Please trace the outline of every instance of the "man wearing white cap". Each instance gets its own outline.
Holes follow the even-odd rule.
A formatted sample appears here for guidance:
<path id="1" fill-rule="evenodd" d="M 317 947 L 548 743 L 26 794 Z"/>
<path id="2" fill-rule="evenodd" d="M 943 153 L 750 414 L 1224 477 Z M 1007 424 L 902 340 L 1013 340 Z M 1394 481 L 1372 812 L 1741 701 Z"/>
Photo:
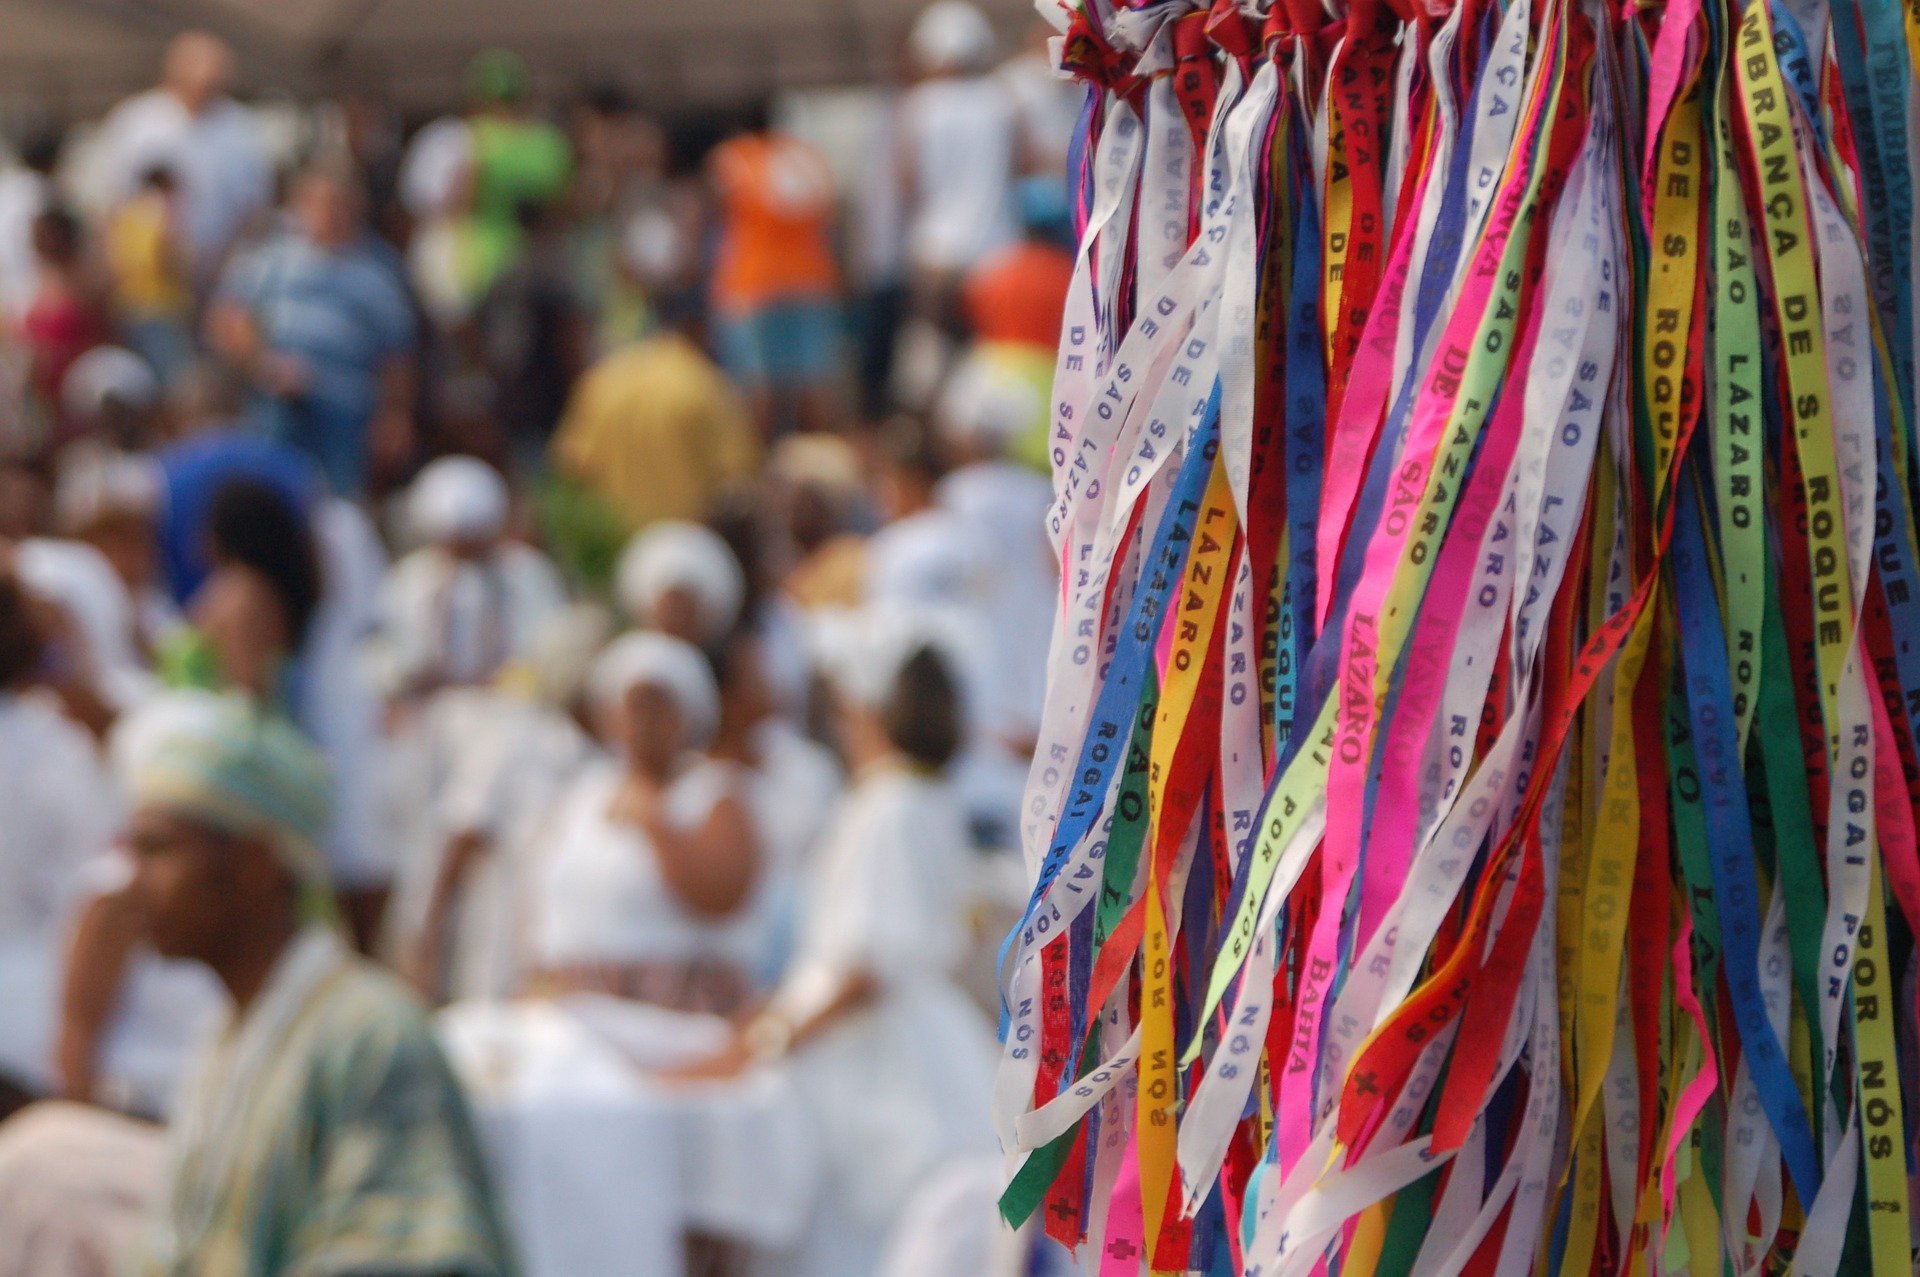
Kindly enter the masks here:
<path id="1" fill-rule="evenodd" d="M 61 404 L 69 421 L 113 447 L 135 449 L 154 444 L 152 416 L 160 400 L 161 384 L 150 364 L 133 351 L 115 345 L 98 346 L 80 356 L 69 366 L 61 382 Z"/>
<path id="2" fill-rule="evenodd" d="M 413 532 L 426 543 L 395 564 L 382 590 L 383 629 L 377 660 L 379 679 L 390 698 L 420 695 L 442 687 L 486 683 L 509 661 L 524 655 L 542 624 L 566 604 L 565 589 L 554 567 L 537 549 L 504 537 L 509 511 L 508 488 L 499 473 L 473 457 L 451 456 L 434 461 L 422 470 L 409 493 L 406 509 Z"/>

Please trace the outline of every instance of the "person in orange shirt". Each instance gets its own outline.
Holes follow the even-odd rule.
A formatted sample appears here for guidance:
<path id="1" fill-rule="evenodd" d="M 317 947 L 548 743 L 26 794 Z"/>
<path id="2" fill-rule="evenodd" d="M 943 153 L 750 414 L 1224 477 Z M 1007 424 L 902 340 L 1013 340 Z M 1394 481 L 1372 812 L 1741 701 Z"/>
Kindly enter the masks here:
<path id="1" fill-rule="evenodd" d="M 956 367 L 955 380 L 970 367 L 1000 385 L 1025 383 L 1037 410 L 1027 428 L 1009 432 L 1004 444 L 1006 455 L 1043 473 L 1048 470 L 1046 405 L 1051 399 L 1051 385 L 1066 300 L 1074 268 L 1074 255 L 1063 244 L 1072 236 L 1063 182 L 1056 178 L 1034 177 L 1021 182 L 1020 200 L 1025 232 L 1022 240 L 991 255 L 967 273 L 962 298 L 974 342 Z"/>
<path id="2" fill-rule="evenodd" d="M 964 284 L 964 300 L 969 321 L 976 340 L 1022 344 L 1043 348 L 1050 353 L 1056 348 L 1074 265 L 1072 256 L 1054 244 L 1029 238 L 996 254 L 969 273 Z"/>
<path id="3" fill-rule="evenodd" d="M 709 160 L 709 174 L 720 205 L 721 232 L 711 286 L 715 347 L 721 363 L 749 395 L 765 436 L 791 425 L 804 430 L 824 428 L 841 358 L 840 278 L 828 239 L 834 204 L 833 178 L 823 158 L 807 143 L 771 129 L 769 106 L 762 101 L 747 111 L 742 131 L 715 149 Z"/>

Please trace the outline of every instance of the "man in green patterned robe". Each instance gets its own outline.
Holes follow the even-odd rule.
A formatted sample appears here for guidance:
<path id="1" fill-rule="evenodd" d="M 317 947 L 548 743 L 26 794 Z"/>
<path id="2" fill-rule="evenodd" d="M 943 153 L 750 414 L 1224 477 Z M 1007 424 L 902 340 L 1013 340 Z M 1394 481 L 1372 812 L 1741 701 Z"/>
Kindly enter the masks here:
<path id="1" fill-rule="evenodd" d="M 158 1224 L 139 1271 L 149 1277 L 513 1277 L 517 1268 L 497 1214 L 465 1103 L 435 1042 L 424 1010 L 398 981 L 353 955 L 330 924 L 324 860 L 317 847 L 328 816 L 324 765 L 292 728 L 240 701 L 209 698 L 188 703 L 155 729 L 134 769 L 135 811 L 129 837 L 136 863 L 134 890 L 160 952 L 206 962 L 231 991 L 236 1009 L 187 1090 L 172 1133 L 172 1172 Z"/>

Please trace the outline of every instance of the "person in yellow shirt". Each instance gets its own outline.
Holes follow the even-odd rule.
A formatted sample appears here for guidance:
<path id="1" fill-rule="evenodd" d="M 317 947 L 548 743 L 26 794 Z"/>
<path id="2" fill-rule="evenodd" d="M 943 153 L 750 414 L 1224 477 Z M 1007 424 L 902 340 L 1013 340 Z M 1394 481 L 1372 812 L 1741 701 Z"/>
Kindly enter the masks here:
<path id="1" fill-rule="evenodd" d="M 149 363 L 164 384 L 193 360 L 192 323 L 193 296 L 186 281 L 186 257 L 178 236 L 175 177 L 169 167 L 155 164 L 142 175 L 139 188 L 112 213 L 106 229 L 105 245 L 112 276 L 112 303 L 128 345 Z"/>
<path id="2" fill-rule="evenodd" d="M 753 477 L 760 460 L 760 440 L 753 418 L 720 369 L 684 333 L 669 330 L 622 345 L 591 366 L 575 386 L 549 451 L 550 474 L 541 504 L 547 539 L 558 560 L 587 586 L 603 590 L 610 583 L 618 554 L 632 533 L 659 519 L 702 520 L 718 494 Z"/>

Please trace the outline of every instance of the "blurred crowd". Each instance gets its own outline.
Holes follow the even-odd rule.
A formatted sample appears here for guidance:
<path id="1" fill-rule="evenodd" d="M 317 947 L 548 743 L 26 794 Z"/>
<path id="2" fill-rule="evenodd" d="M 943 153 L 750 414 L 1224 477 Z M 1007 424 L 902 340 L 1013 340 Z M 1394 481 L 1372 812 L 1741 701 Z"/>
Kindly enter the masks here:
<path id="1" fill-rule="evenodd" d="M 0 180 L 0 1112 L 0 1228 L 0 1274 L 94 1271 L 144 1253 L 150 1272 L 513 1272 L 515 1261 L 422 1005 L 590 993 L 727 1021 L 724 1043 L 674 1068 L 707 1079 L 787 1061 L 822 1130 L 843 1132 L 845 1170 L 803 1245 L 780 1256 L 701 1255 L 717 1271 L 875 1273 L 911 1191 L 952 1159 L 987 1153 L 993 1028 L 963 975 L 984 942 L 977 887 L 1013 860 L 1016 814 L 1038 724 L 1058 569 L 1044 532 L 1048 387 L 1073 260 L 1065 173 L 1082 101 L 1036 42 L 1009 57 L 966 0 L 938 0 L 916 19 L 846 172 L 765 101 L 714 114 L 658 116 L 611 87 L 545 98 L 511 52 L 474 60 L 464 110 L 414 122 L 363 96 L 306 104 L 290 131 L 233 98 L 234 54 L 212 34 L 182 33 L 167 48 L 157 83 L 87 127 L 20 136 Z"/>

